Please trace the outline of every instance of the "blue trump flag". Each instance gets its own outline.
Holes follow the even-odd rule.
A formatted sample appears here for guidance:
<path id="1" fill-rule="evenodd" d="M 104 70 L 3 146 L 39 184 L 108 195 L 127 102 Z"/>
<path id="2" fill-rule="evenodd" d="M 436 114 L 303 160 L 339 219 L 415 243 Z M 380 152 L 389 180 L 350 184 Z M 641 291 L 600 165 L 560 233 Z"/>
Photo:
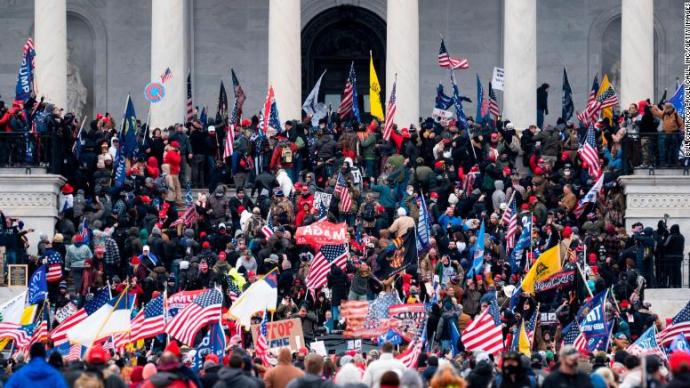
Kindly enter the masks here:
<path id="1" fill-rule="evenodd" d="M 431 236 L 430 231 L 430 218 L 427 206 L 423 195 L 419 195 L 416 199 L 417 204 L 419 209 L 419 221 L 417 227 L 417 251 L 420 253 L 426 251 L 430 246 L 430 240 Z"/>
<path id="2" fill-rule="evenodd" d="M 445 94 L 443 86 L 440 82 L 437 88 L 437 94 L 435 100 L 435 107 L 444 110 L 448 110 L 453 104 L 453 99 Z"/>
<path id="3" fill-rule="evenodd" d="M 47 285 L 47 279 L 46 277 L 47 273 L 46 266 L 42 264 L 33 274 L 28 285 L 28 304 L 37 304 L 44 301 L 48 292 Z"/>
<path id="4" fill-rule="evenodd" d="M 590 352 L 601 350 L 605 350 L 608 343 L 609 329 L 606 317 L 605 304 L 608 292 L 608 289 L 593 297 L 582 309 L 578 314 L 583 317 L 579 323 L 581 330 L 587 341 L 587 347 Z"/>
<path id="5" fill-rule="evenodd" d="M 483 219 L 479 231 L 477 235 L 477 240 L 474 246 L 473 251 L 473 260 L 472 267 L 468 270 L 467 277 L 470 278 L 477 274 L 481 274 L 481 268 L 483 264 L 484 260 L 485 242 L 485 225 Z"/>
<path id="6" fill-rule="evenodd" d="M 477 107 L 476 112 L 475 121 L 480 124 L 483 122 L 483 116 L 481 112 L 484 95 L 483 87 L 482 87 L 480 79 L 478 74 L 476 74 L 477 92 L 477 96 L 476 105 Z"/>
<path id="7" fill-rule="evenodd" d="M 36 54 L 32 39 L 29 37 L 23 48 L 23 52 L 22 61 L 19 67 L 15 93 L 15 100 L 25 102 L 29 99 L 34 88 L 34 58 Z"/>
<path id="8" fill-rule="evenodd" d="M 455 321 L 451 320 L 450 323 L 451 344 L 452 352 L 453 356 L 454 356 L 461 352 L 461 350 L 459 346 L 458 346 L 461 336 L 458 328 Z"/>
<path id="9" fill-rule="evenodd" d="M 131 158 L 135 155 L 137 148 L 136 134 L 137 130 L 136 116 L 133 104 L 130 96 L 128 95 L 124 114 L 123 118 L 123 122 L 120 134 L 121 138 L 121 151 L 126 158 Z"/>
<path id="10" fill-rule="evenodd" d="M 523 251 L 529 248 L 531 244 L 531 217 L 528 213 L 528 215 L 522 217 L 522 232 L 515 246 L 509 256 L 509 262 L 511 266 L 511 270 L 515 273 L 520 272 L 520 267 L 517 263 L 517 259 L 521 256 Z"/>
<path id="11" fill-rule="evenodd" d="M 684 115 L 684 97 L 685 93 L 683 84 L 680 84 L 677 89 L 673 96 L 667 101 L 672 104 L 680 116 L 683 117 Z"/>
<path id="12" fill-rule="evenodd" d="M 219 321 L 211 326 L 210 330 L 202 340 L 196 347 L 196 352 L 193 363 L 192 368 L 196 373 L 203 368 L 203 364 L 207 355 L 212 354 L 217 355 L 219 360 L 223 360 L 225 349 L 225 334 Z"/>
<path id="13" fill-rule="evenodd" d="M 451 70 L 450 74 L 453 91 L 453 102 L 455 106 L 457 116 L 458 126 L 459 129 L 465 129 L 467 126 L 467 120 L 464 112 L 462 106 L 462 100 L 459 89 L 453 73 Z"/>
<path id="14" fill-rule="evenodd" d="M 684 333 L 679 333 L 673 340 L 668 350 L 672 353 L 676 351 L 682 351 L 690 353 L 690 346 L 687 341 Z"/>

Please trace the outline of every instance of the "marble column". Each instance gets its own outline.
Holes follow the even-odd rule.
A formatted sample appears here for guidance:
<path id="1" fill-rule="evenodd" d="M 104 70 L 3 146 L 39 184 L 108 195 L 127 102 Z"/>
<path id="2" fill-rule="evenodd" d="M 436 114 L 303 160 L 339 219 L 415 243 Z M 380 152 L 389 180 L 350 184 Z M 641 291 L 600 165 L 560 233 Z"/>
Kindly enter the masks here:
<path id="1" fill-rule="evenodd" d="M 621 107 L 626 108 L 631 103 L 649 98 L 655 100 L 654 89 L 654 0 L 622 0 L 621 35 L 621 72 L 620 101 Z"/>
<path id="2" fill-rule="evenodd" d="M 152 128 L 168 126 L 184 122 L 186 110 L 186 82 L 188 71 L 186 59 L 187 55 L 185 27 L 185 6 L 186 0 L 152 0 L 151 43 L 151 71 L 150 75 L 151 81 L 161 82 L 160 76 L 168 67 L 172 70 L 173 78 L 164 83 L 165 91 L 165 96 L 160 102 L 150 104 L 150 118 Z M 135 100 L 139 98 L 137 93 Z"/>
<path id="3" fill-rule="evenodd" d="M 301 76 L 302 72 L 301 65 L 301 0 L 269 0 L 268 50 L 268 83 L 273 86 L 282 121 L 293 119 L 300 119 L 302 102 L 301 90 L 302 82 Z"/>
<path id="4" fill-rule="evenodd" d="M 504 80 L 504 98 L 503 117 L 512 122 L 517 130 L 521 131 L 536 122 L 537 58 L 536 54 L 537 36 L 536 31 L 537 19 L 537 7 L 536 0 L 505 0 L 504 5 L 504 69 L 505 73 Z"/>
<path id="5" fill-rule="evenodd" d="M 420 107 L 419 98 L 420 93 L 419 86 L 419 7 L 418 0 L 387 0 L 386 78 L 386 93 L 384 107 L 387 103 L 397 73 L 396 97 L 397 105 L 395 121 L 399 128 L 408 127 L 414 123 L 419 129 L 419 111 Z"/>
<path id="6" fill-rule="evenodd" d="M 34 7 L 34 43 L 36 51 L 35 64 L 36 75 L 35 86 L 38 98 L 42 97 L 59 107 L 67 108 L 67 27 L 66 0 L 35 0 Z"/>

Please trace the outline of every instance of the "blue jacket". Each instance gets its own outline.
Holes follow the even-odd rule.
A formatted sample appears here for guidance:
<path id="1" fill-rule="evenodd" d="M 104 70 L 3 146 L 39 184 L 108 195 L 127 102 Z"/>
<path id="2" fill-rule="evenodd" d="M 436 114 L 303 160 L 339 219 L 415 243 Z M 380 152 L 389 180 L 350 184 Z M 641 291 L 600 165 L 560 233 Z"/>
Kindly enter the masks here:
<path id="1" fill-rule="evenodd" d="M 395 209 L 397 200 L 396 199 L 396 195 L 392 188 L 387 185 L 371 185 L 370 189 L 379 193 L 380 195 L 378 201 L 384 208 L 389 209 Z"/>
<path id="2" fill-rule="evenodd" d="M 36 358 L 12 375 L 5 385 L 6 388 L 17 388 L 33 386 L 40 387 L 68 388 L 66 382 L 61 373 L 51 366 L 44 360 L 40 358 Z"/>

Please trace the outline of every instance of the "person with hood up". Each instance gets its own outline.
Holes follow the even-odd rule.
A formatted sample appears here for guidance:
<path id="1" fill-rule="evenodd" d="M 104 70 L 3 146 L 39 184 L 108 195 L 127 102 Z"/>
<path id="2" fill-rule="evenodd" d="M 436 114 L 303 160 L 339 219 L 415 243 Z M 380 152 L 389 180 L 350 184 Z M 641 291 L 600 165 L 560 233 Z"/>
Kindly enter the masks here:
<path id="1" fill-rule="evenodd" d="M 209 222 L 214 225 L 217 225 L 225 221 L 227 217 L 228 207 L 228 201 L 225 200 L 225 194 L 223 186 L 217 186 L 212 196 L 209 197 L 208 201 L 210 209 L 206 212 L 209 218 Z"/>
<path id="2" fill-rule="evenodd" d="M 54 368 L 45 361 L 46 353 L 45 346 L 41 343 L 34 343 L 30 349 L 30 362 L 14 373 L 5 384 L 4 387 L 15 388 L 22 388 L 32 386 L 43 387 L 68 388 L 64 378 L 59 371 Z"/>
<path id="3" fill-rule="evenodd" d="M 284 347 L 280 349 L 278 356 L 278 364 L 267 371 L 263 378 L 266 388 L 285 388 L 293 380 L 304 376 L 304 372 L 292 365 L 292 356 L 289 348 Z"/>

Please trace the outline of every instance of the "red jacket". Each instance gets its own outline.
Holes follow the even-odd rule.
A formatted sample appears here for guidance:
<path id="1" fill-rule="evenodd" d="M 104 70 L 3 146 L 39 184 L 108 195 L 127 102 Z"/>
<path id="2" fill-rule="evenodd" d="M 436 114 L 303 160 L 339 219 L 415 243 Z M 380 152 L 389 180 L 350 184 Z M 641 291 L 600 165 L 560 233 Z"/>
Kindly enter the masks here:
<path id="1" fill-rule="evenodd" d="M 181 156 L 178 150 L 171 150 L 164 153 L 164 162 L 170 166 L 170 175 L 179 175 L 180 171 L 181 161 Z"/>
<path id="2" fill-rule="evenodd" d="M 274 171 L 281 168 L 292 168 L 294 164 L 294 159 L 296 156 L 298 150 L 296 145 L 291 142 L 286 143 L 292 151 L 293 157 L 293 163 L 282 163 L 281 157 L 282 153 L 283 144 L 282 142 L 275 146 L 271 159 L 270 164 L 270 170 Z"/>
<path id="3" fill-rule="evenodd" d="M 152 156 L 148 158 L 146 168 L 146 172 L 148 176 L 154 179 L 158 178 L 160 174 L 160 172 L 157 159 L 153 156 Z"/>

